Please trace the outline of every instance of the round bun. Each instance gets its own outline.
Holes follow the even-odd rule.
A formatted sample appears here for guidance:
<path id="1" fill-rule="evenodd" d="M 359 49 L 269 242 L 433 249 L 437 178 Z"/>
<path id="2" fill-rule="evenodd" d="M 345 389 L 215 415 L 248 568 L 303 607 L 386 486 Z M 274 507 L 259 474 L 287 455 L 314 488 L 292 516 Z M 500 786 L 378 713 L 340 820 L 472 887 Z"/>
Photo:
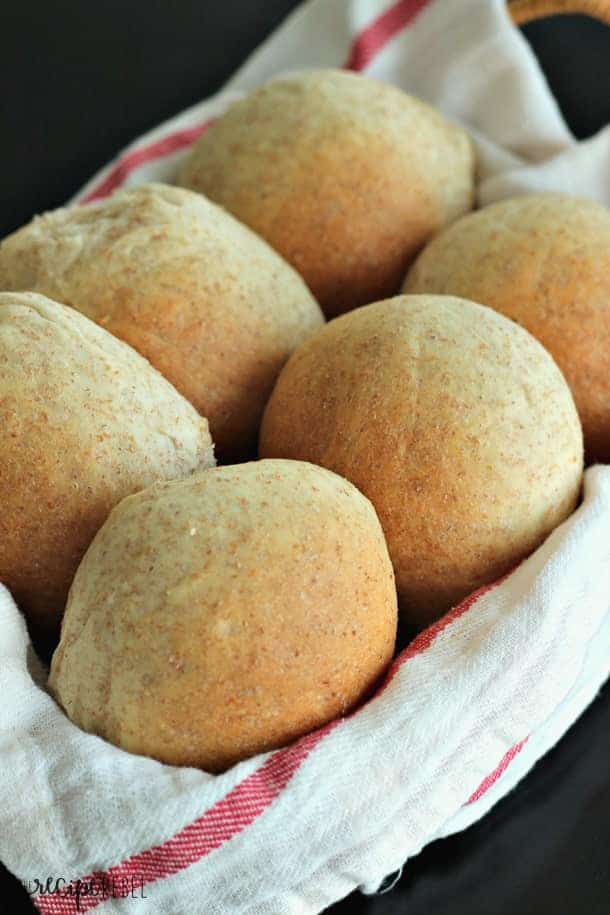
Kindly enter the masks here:
<path id="1" fill-rule="evenodd" d="M 199 194 L 157 183 L 119 191 L 102 203 L 58 210 L 37 218 L 0 244 L 0 288 L 34 290 L 74 307 L 141 352 L 207 418 L 220 457 L 243 457 L 254 449 L 261 416 L 277 374 L 293 349 L 324 322 L 319 308 L 300 277 L 259 237 Z"/>
<path id="2" fill-rule="evenodd" d="M 398 613 L 393 573 L 382 531 L 372 505 L 350 483 L 319 467 L 292 461 L 267 461 L 217 468 L 179 482 L 159 484 L 120 503 L 92 543 L 77 573 L 64 618 L 61 641 L 52 661 L 50 687 L 72 721 L 125 749 L 169 763 L 219 771 L 248 756 L 275 748 L 346 712 L 372 686 L 392 658 Z"/>
<path id="3" fill-rule="evenodd" d="M 75 311 L 35 294 L 1 293 L 0 298 L 0 522 L 0 581 L 6 584 L 37 630 L 51 632 L 58 627 L 72 578 L 87 547 L 112 508 L 121 498 L 158 480 L 177 478 L 215 463 L 207 422 L 136 352 Z"/>
<path id="4" fill-rule="evenodd" d="M 433 240 L 414 265 L 405 283 L 406 292 L 454 294 L 485 304 L 520 323 L 542 343 L 554 357 L 570 385 L 583 426 L 587 460 L 610 463 L 610 210 L 589 200 L 551 193 L 507 199 L 467 216 Z"/>
<path id="5" fill-rule="evenodd" d="M 261 431 L 261 456 L 306 459 L 331 469 L 351 480 L 373 503 L 381 521 L 395 569 L 401 606 L 416 625 L 426 624 L 482 584 L 495 580 L 538 546 L 573 509 L 578 498 L 582 471 L 582 433 L 571 394 L 557 366 L 541 345 L 522 328 L 488 308 L 452 297 L 400 296 L 355 311 L 333 321 L 295 353 L 282 372 L 266 410 Z"/>
<path id="6" fill-rule="evenodd" d="M 300 272 L 327 314 L 331 316 L 398 292 L 408 264 L 432 235 L 472 207 L 474 159 L 471 144 L 464 131 L 446 122 L 438 112 L 398 89 L 353 73 L 333 70 L 315 70 L 271 82 L 231 106 L 226 114 L 213 123 L 196 144 L 183 169 L 180 182 L 211 197 L 260 234 Z"/>

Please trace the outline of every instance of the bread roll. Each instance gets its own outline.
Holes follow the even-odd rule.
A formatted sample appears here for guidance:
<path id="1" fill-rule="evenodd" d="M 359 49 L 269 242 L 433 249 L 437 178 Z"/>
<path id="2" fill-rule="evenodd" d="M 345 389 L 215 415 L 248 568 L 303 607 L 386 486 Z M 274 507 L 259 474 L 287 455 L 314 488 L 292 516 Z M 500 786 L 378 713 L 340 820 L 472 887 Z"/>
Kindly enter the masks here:
<path id="1" fill-rule="evenodd" d="M 254 449 L 262 412 L 279 370 L 293 349 L 323 323 L 321 312 L 299 276 L 260 238 L 200 195 L 157 183 L 119 191 L 106 201 L 88 206 L 57 210 L 36 219 L 0 244 L 0 288 L 36 290 L 74 307 L 138 350 L 207 418 L 220 458 L 242 457 Z"/>
<path id="2" fill-rule="evenodd" d="M 571 387 L 582 422 L 587 460 L 610 462 L 610 210 L 589 200 L 551 193 L 504 200 L 463 218 L 429 245 L 414 265 L 405 283 L 405 292 L 454 294 L 488 305 L 523 325 L 551 352 Z"/>
<path id="3" fill-rule="evenodd" d="M 4 293 L 0 295 L 0 567 L 0 580 L 7 585 L 38 631 L 50 633 L 57 628 L 74 573 L 88 545 L 114 505 L 125 496 L 156 481 L 184 477 L 196 469 L 213 466 L 213 449 L 206 421 L 135 351 L 77 312 L 36 294 Z"/>
<path id="4" fill-rule="evenodd" d="M 449 124 L 434 109 L 396 88 L 353 73 L 333 70 L 315 70 L 269 83 L 231 106 L 200 138 L 186 162 L 180 180 L 182 184 L 206 194 L 260 234 L 300 272 L 329 317 L 397 292 L 408 264 L 434 232 L 472 208 L 474 161 L 470 142 L 463 130 Z"/>
<path id="5" fill-rule="evenodd" d="M 219 771 L 248 756 L 275 748 L 347 711 L 375 682 L 392 657 L 396 630 L 396 595 L 392 568 L 379 522 L 370 503 L 350 483 L 319 467 L 292 461 L 268 461 L 218 468 L 180 482 L 156 485 L 120 503 L 96 537 L 77 572 L 63 623 L 61 641 L 53 659 L 49 686 L 73 722 L 125 749 L 169 763 Z"/>
<path id="6" fill-rule="evenodd" d="M 582 434 L 571 394 L 558 368 L 543 347 L 522 328 L 487 308 L 453 297 L 401 296 L 357 310 L 331 322 L 292 356 L 280 376 L 265 413 L 261 433 L 260 455 L 313 461 L 349 478 L 373 503 L 381 520 L 394 566 L 401 603 L 408 618 L 419 625 L 427 624 L 478 586 L 496 579 L 538 546 L 573 509 L 579 495 L 582 467 Z"/>

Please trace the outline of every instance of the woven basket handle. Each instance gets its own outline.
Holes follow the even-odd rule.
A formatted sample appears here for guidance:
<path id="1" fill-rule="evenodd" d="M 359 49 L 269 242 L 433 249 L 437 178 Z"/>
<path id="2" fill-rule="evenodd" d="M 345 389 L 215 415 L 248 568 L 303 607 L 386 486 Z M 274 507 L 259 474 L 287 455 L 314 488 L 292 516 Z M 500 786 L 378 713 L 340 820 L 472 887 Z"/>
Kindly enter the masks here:
<path id="1" fill-rule="evenodd" d="M 558 14 L 586 14 L 610 25 L 610 0 L 558 0 L 509 0 L 508 7 L 513 20 L 519 26 L 534 20 Z"/>

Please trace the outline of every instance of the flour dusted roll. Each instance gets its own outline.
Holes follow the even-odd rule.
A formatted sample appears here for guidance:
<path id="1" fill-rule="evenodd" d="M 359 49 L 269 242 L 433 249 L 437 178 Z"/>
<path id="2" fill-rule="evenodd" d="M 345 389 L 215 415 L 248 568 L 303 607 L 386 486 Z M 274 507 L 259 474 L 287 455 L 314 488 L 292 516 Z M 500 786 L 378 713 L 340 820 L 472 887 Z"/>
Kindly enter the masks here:
<path id="1" fill-rule="evenodd" d="M 329 317 L 397 292 L 408 264 L 432 235 L 472 207 L 474 162 L 471 144 L 464 131 L 446 122 L 439 112 L 396 88 L 354 73 L 323 68 L 271 81 L 236 103 L 207 129 L 188 157 L 181 175 L 181 184 L 206 194 L 260 234 L 300 272 Z"/>
<path id="2" fill-rule="evenodd" d="M 405 292 L 451 294 L 468 298 L 493 308 L 521 324 L 539 340 L 554 357 L 570 385 L 582 422 L 588 461 L 610 462 L 610 210 L 592 201 L 553 193 L 520 196 L 493 204 L 463 218 L 432 241 L 413 266 L 405 284 Z"/>
<path id="3" fill-rule="evenodd" d="M 405 613 L 417 624 L 427 624 L 478 586 L 496 579 L 538 546 L 573 509 L 579 494 L 583 460 L 581 429 L 570 391 L 559 369 L 542 346 L 521 327 L 489 309 L 454 297 L 401 296 L 359 309 L 334 320 L 295 353 L 282 372 L 264 415 L 259 453 L 264 457 L 283 457 L 315 462 L 349 478 L 374 504 L 384 529 Z"/>
<path id="4" fill-rule="evenodd" d="M 207 422 L 137 353 L 77 312 L 38 294 L 2 293 L 0 301 L 0 577 L 38 630 L 56 630 L 74 573 L 88 545 L 114 505 L 125 496 L 156 481 L 181 477 L 215 464 Z"/>
<path id="5" fill-rule="evenodd" d="M 228 214 L 198 194 L 158 183 L 118 191 L 105 201 L 91 205 L 58 210 L 39 217 L 0 243 L 0 288 L 34 290 L 78 309 L 143 354 L 207 419 L 220 457 L 242 457 L 254 448 L 262 411 L 278 372 L 294 348 L 323 323 L 321 311 L 299 276 L 263 241 Z"/>
<path id="6" fill-rule="evenodd" d="M 77 573 L 65 614 L 61 641 L 53 659 L 49 685 L 73 722 L 132 752 L 151 756 L 167 763 L 198 766 L 216 772 L 247 756 L 277 747 L 347 711 L 373 685 L 392 657 L 396 630 L 396 595 L 392 568 L 379 522 L 369 501 L 348 482 L 321 468 L 293 461 L 263 461 L 214 469 L 180 482 L 160 484 L 127 499 L 114 510 L 89 549 Z"/>

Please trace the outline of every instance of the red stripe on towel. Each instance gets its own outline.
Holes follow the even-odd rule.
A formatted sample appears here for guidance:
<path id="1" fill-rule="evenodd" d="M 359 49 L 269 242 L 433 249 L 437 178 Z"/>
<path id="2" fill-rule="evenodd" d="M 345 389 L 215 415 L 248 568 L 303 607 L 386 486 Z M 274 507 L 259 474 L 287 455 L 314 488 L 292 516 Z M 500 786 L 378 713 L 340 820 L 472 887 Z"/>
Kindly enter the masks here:
<path id="1" fill-rule="evenodd" d="M 209 121 L 202 124 L 177 131 L 148 145 L 124 154 L 103 178 L 86 194 L 81 203 L 88 203 L 106 197 L 125 182 L 131 172 L 145 164 L 165 157 L 194 143 L 209 125 Z"/>
<path id="2" fill-rule="evenodd" d="M 344 65 L 345 69 L 360 71 L 366 68 L 389 41 L 412 23 L 430 2 L 430 0 L 398 0 L 382 13 L 368 26 L 360 33 L 352 44 L 348 58 Z"/>
<path id="3" fill-rule="evenodd" d="M 445 629 L 462 616 L 482 597 L 503 583 L 516 569 L 512 569 L 502 577 L 491 583 L 482 586 L 467 596 L 464 600 L 444 614 L 441 618 L 421 632 L 394 660 L 388 671 L 377 695 L 387 687 L 403 664 L 411 658 L 420 654 L 428 649 Z"/>
<path id="4" fill-rule="evenodd" d="M 511 762 L 518 754 L 526 743 L 528 738 L 526 738 L 515 745 L 506 752 L 496 769 L 485 778 L 466 803 L 471 804 L 480 799 L 498 780 L 506 770 Z"/>
<path id="5" fill-rule="evenodd" d="M 241 832 L 262 814 L 279 795 L 315 747 L 339 723 L 335 721 L 284 749 L 276 752 L 261 766 L 237 785 L 211 808 L 167 841 L 133 856 L 103 872 L 94 872 L 71 883 L 72 893 L 68 894 L 65 889 L 56 894 L 34 896 L 33 901 L 40 912 L 50 915 L 73 915 L 91 910 L 104 901 L 103 895 L 87 895 L 87 886 L 94 885 L 100 894 L 103 887 L 141 887 L 151 882 L 168 877 L 197 862 Z M 78 902 L 76 896 L 79 883 L 81 890 Z"/>

